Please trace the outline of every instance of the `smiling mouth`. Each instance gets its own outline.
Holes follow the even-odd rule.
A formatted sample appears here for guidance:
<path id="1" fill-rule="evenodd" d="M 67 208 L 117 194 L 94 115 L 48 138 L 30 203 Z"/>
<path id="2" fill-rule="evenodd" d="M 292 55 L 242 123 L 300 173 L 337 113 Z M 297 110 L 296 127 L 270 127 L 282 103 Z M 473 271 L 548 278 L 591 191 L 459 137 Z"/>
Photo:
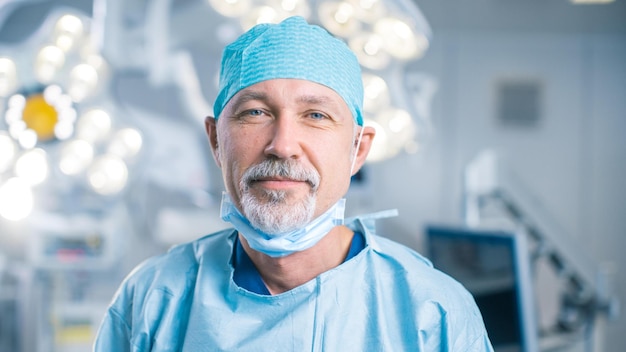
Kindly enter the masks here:
<path id="1" fill-rule="evenodd" d="M 314 186 L 312 182 L 308 180 L 303 180 L 281 177 L 264 177 L 262 178 L 254 179 L 250 181 L 251 185 L 260 183 L 264 185 L 265 187 L 274 188 L 274 187 L 281 188 L 285 187 L 292 186 L 300 185 L 304 183 L 308 184 L 312 189 Z"/>

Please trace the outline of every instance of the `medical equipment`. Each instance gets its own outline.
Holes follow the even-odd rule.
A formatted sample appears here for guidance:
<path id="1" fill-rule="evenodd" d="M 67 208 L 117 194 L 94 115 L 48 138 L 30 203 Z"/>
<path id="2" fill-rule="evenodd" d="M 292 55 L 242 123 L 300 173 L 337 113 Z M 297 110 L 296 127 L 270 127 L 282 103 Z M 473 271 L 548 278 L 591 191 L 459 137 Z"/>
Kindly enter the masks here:
<path id="1" fill-rule="evenodd" d="M 469 227 L 486 226 L 501 226 L 505 228 L 514 228 L 527 235 L 531 248 L 531 266 L 544 259 L 555 272 L 560 283 L 560 309 L 554 326 L 548 331 L 538 331 L 542 338 L 541 345 L 550 348 L 568 344 L 575 338 L 571 336 L 582 336 L 588 352 L 593 350 L 593 336 L 597 319 L 602 316 L 615 320 L 619 314 L 619 302 L 607 286 L 607 277 L 588 259 L 584 252 L 572 244 L 570 240 L 548 215 L 549 213 L 515 177 L 502 163 L 496 152 L 488 150 L 481 153 L 467 165 L 464 175 L 464 206 L 463 213 L 465 222 Z M 495 215 L 486 210 L 496 208 Z"/>

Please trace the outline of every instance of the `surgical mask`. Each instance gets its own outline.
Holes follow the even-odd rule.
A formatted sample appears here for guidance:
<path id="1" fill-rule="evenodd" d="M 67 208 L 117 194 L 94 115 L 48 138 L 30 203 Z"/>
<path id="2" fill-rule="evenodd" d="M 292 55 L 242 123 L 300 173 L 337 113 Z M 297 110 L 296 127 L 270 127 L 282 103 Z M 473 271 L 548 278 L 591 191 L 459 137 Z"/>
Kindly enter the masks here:
<path id="1" fill-rule="evenodd" d="M 250 247 L 271 257 L 283 257 L 299 251 L 303 251 L 313 246 L 321 240 L 333 227 L 343 224 L 345 205 L 345 199 L 341 199 L 326 212 L 303 227 L 295 230 L 276 234 L 268 234 L 252 226 L 247 218 L 245 218 L 232 202 L 232 200 L 228 194 L 224 192 L 221 205 L 221 219 L 232 224 L 235 228 L 247 241 Z"/>

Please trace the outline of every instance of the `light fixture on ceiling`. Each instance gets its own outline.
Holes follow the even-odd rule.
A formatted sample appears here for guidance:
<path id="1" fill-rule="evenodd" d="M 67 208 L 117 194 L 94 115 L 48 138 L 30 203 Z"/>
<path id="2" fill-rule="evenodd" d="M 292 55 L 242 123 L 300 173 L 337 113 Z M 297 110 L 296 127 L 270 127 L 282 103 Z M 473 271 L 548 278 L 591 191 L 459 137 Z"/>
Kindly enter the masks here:
<path id="1" fill-rule="evenodd" d="M 64 192 L 73 194 L 90 192 L 96 196 L 114 197 L 121 194 L 130 179 L 130 166 L 142 148 L 143 140 L 140 132 L 115 118 L 117 105 L 107 95 L 108 64 L 89 41 L 89 18 L 80 14 L 55 12 L 51 14 L 39 30 L 19 48 L 7 48 L 0 51 L 0 97 L 2 117 L 0 121 L 0 205 L 0 216 L 10 220 L 19 220 L 28 216 L 35 206 L 47 206 L 58 201 L 50 199 L 41 204 L 40 193 L 52 197 L 63 198 Z"/>

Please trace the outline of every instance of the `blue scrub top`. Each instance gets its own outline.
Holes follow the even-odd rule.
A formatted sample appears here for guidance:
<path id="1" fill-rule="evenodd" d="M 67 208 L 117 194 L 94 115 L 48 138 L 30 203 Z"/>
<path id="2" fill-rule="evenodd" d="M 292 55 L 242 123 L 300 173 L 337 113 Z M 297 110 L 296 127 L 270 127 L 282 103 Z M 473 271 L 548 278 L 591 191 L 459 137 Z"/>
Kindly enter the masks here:
<path id="1" fill-rule="evenodd" d="M 253 287 L 243 287 L 234 280 L 236 262 L 232 259 L 238 234 L 233 230 L 225 230 L 173 248 L 167 253 L 147 260 L 132 272 L 120 287 L 102 322 L 95 344 L 95 351 L 194 351 L 410 351 L 452 351 L 467 352 L 492 350 L 480 313 L 472 297 L 459 283 L 432 267 L 431 263 L 413 250 L 374 234 L 374 224 L 364 219 L 358 218 L 345 225 L 363 235 L 364 247 L 349 260 L 302 285 L 278 295 L 258 294 Z"/>
<path id="2" fill-rule="evenodd" d="M 235 243 L 235 248 L 232 259 L 234 270 L 233 281 L 239 286 L 249 291 L 263 295 L 271 295 L 251 259 L 245 251 L 238 236 L 234 239 Z M 365 247 L 364 236 L 359 232 L 355 232 L 347 255 L 344 261 L 349 260 L 361 251 Z"/>

